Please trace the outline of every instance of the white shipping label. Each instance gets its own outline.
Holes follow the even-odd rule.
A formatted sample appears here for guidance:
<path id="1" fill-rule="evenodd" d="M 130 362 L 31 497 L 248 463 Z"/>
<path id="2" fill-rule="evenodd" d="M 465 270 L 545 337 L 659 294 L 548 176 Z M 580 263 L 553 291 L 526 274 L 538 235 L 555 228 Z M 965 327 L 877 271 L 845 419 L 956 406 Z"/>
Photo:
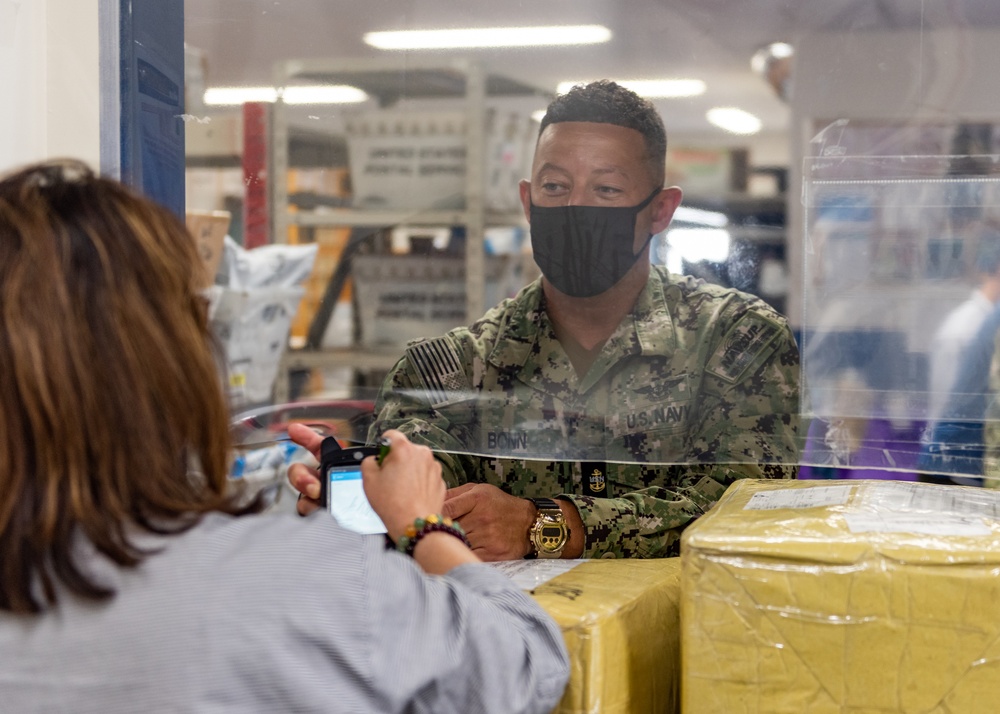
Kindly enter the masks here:
<path id="1" fill-rule="evenodd" d="M 989 489 L 970 487 L 898 482 L 889 482 L 873 487 L 864 499 L 864 510 L 882 512 L 927 512 L 935 514 L 943 513 L 964 516 L 982 517 L 996 520 L 1000 519 L 1000 493 Z"/>
<path id="2" fill-rule="evenodd" d="M 568 571 L 586 561 L 581 559 L 535 559 L 533 560 L 518 560 L 494 562 L 488 564 L 512 579 L 519 588 L 530 591 L 544 583 Z"/>
<path id="3" fill-rule="evenodd" d="M 989 535 L 992 531 L 981 518 L 949 515 L 939 515 L 892 513 L 875 514 L 871 513 L 851 513 L 844 516 L 851 533 L 905 533 L 941 536 L 963 536 L 972 537 Z"/>
<path id="4" fill-rule="evenodd" d="M 754 494 L 744 508 L 746 510 L 798 509 L 842 505 L 847 502 L 854 486 L 848 485 L 839 485 L 808 488 L 796 488 L 778 489 Z"/>

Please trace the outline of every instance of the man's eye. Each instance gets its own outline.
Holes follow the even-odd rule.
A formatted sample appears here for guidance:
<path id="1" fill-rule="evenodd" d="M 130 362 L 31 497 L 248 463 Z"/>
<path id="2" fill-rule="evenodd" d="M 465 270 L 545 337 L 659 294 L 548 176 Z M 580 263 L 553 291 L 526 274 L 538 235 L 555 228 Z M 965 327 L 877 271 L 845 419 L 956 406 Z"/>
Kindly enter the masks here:
<path id="1" fill-rule="evenodd" d="M 601 186 L 596 190 L 600 193 L 607 195 L 616 195 L 622 193 L 622 190 L 616 187 L 608 186 Z"/>
<path id="2" fill-rule="evenodd" d="M 542 189 L 547 192 L 556 192 L 564 190 L 564 186 L 560 184 L 552 182 L 546 182 L 542 184 Z"/>

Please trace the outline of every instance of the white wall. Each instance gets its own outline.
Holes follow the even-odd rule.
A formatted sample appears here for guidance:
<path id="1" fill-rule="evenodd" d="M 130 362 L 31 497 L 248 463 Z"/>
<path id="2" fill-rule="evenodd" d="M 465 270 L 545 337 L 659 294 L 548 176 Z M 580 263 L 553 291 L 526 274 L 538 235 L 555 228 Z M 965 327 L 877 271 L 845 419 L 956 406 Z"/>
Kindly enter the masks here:
<path id="1" fill-rule="evenodd" d="M 96 168 L 100 165 L 99 59 L 98 0 L 0 0 L 0 172 L 28 163 L 54 157 L 72 157 L 82 159 Z"/>

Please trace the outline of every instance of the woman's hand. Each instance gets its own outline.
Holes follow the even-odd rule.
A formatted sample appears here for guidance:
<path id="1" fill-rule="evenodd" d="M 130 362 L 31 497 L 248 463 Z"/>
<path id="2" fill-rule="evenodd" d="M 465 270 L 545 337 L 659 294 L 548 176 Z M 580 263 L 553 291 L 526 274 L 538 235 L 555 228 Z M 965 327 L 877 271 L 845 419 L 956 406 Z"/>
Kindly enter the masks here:
<path id="1" fill-rule="evenodd" d="M 391 429 L 384 434 L 391 442 L 390 451 L 380 467 L 374 457 L 367 457 L 362 464 L 363 486 L 372 507 L 383 521 L 394 542 L 415 519 L 442 511 L 446 489 L 441 474 L 441 466 L 427 447 L 413 444 L 400 432 Z M 296 507 L 300 515 L 307 515 L 318 509 L 321 487 L 319 470 L 300 463 L 290 465 L 287 476 L 290 483 L 300 495 Z M 319 460 L 322 436 L 304 424 L 289 424 L 288 435 L 296 443 L 309 451 Z"/>
<path id="2" fill-rule="evenodd" d="M 382 520 L 391 539 L 395 542 L 417 518 L 442 513 L 446 489 L 441 473 L 441 466 L 427 447 L 413 444 L 401 432 L 390 430 L 382 435 L 390 441 L 390 450 L 380 466 L 375 457 L 368 457 L 361 464 L 364 490 L 373 508 Z M 414 559 L 429 574 L 443 574 L 460 564 L 479 562 L 479 558 L 458 539 L 447 533 L 433 532 L 422 538 L 414 551 Z M 302 516 L 319 509 L 320 477 L 317 470 L 297 462 L 288 469 L 288 480 L 300 494 L 296 509 Z M 308 450 L 319 460 L 322 437 L 307 426 L 292 423 L 288 430 L 289 438 Z"/>
<path id="3" fill-rule="evenodd" d="M 361 464 L 364 489 L 372 507 L 382 520 L 392 540 L 397 541 L 407 528 L 418 518 L 441 513 L 443 506 L 446 489 L 441 473 L 441 466 L 429 448 L 411 443 L 404 434 L 395 430 L 388 430 L 382 436 L 390 441 L 390 450 L 380 466 L 375 457 L 367 457 Z"/>

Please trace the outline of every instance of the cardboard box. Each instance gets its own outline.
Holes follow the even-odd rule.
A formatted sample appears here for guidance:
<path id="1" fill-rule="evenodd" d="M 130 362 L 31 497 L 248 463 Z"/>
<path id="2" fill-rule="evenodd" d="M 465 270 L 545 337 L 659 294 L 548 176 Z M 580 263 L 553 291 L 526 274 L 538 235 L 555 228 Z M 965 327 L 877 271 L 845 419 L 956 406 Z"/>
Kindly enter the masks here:
<path id="1" fill-rule="evenodd" d="M 349 118 L 345 126 L 355 207 L 373 209 L 464 209 L 468 179 L 466 126 L 467 116 L 461 112 L 376 111 Z M 491 106 L 486 109 L 483 152 L 484 200 L 487 210 L 520 212 L 518 181 L 529 176 L 537 128 L 529 114 Z"/>
<path id="2" fill-rule="evenodd" d="M 684 712 L 756 712 L 770 714 L 893 712 L 967 714 L 996 711 L 1000 697 L 1000 577 L 1000 494 L 984 489 L 889 481 L 789 482 L 742 480 L 731 486 L 713 510 L 690 527 L 682 538 L 683 586 L 682 613 L 682 703 Z"/>
<path id="3" fill-rule="evenodd" d="M 400 346 L 413 339 L 438 336 L 457 326 L 468 324 L 466 313 L 465 267 L 464 257 L 449 255 L 406 255 L 402 256 L 360 255 L 352 260 L 352 273 L 359 311 L 361 331 L 360 342 L 367 347 Z M 485 304 L 488 308 L 515 294 L 524 284 L 520 274 L 521 262 L 514 256 L 486 256 Z"/>
<path id="4" fill-rule="evenodd" d="M 228 231 L 232 215 L 227 211 L 187 211 L 186 216 L 186 225 L 196 242 L 198 250 L 203 262 L 204 270 L 197 283 L 202 287 L 210 287 L 213 283 L 222 258 L 224 239 Z"/>
<path id="5" fill-rule="evenodd" d="M 555 714 L 633 714 L 670 713 L 678 711 L 679 660 L 680 562 L 677 558 L 652 560 L 590 560 L 534 589 L 533 596 L 561 627 L 571 659 L 570 681 Z"/>

